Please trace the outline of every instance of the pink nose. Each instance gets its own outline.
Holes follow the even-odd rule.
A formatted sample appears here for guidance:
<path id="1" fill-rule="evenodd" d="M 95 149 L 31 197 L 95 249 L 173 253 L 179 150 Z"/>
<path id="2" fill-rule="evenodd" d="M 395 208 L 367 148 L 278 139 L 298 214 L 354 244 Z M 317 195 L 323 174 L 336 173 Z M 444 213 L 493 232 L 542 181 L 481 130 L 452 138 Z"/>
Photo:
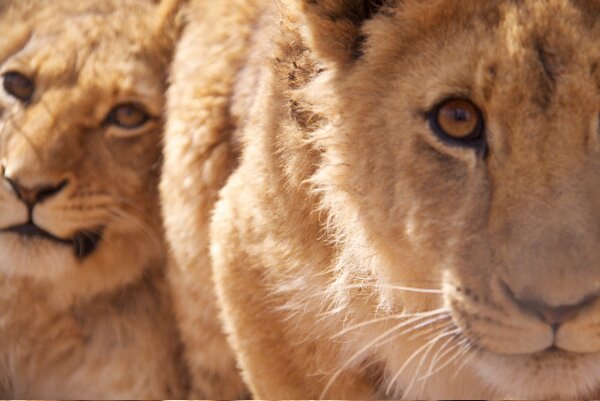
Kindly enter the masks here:
<path id="1" fill-rule="evenodd" d="M 17 197 L 30 206 L 34 205 L 58 194 L 66 187 L 68 183 L 66 180 L 57 185 L 43 185 L 32 188 L 28 188 L 20 185 L 17 181 L 5 176 L 4 179 L 9 185 Z"/>

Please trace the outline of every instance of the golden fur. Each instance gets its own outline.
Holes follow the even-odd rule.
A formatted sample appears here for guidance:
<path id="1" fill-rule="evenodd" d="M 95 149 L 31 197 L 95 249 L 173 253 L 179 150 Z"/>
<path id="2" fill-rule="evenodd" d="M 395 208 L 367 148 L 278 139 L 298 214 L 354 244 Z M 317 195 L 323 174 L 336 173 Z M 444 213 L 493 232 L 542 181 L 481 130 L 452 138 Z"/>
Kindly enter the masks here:
<path id="1" fill-rule="evenodd" d="M 0 71 L 5 88 L 0 88 L 0 157 L 3 184 L 0 188 L 0 396 L 4 398 L 122 398 L 182 398 L 185 394 L 185 375 L 178 358 L 180 348 L 164 273 L 165 253 L 163 244 L 158 191 L 163 106 L 167 71 L 175 35 L 171 20 L 177 1 L 164 2 L 162 8 L 149 1 L 126 0 L 96 1 L 92 0 L 12 1 L 0 1 Z M 106 119 L 116 105 L 132 103 L 142 107 L 151 118 L 138 128 L 126 129 Z M 6 90 L 6 75 L 17 72 L 30 78 L 35 88 L 30 99 L 23 102 Z M 9 230 L 29 222 L 48 234 L 20 235 Z"/>
<path id="2" fill-rule="evenodd" d="M 229 56 L 231 42 L 215 41 L 198 48 L 194 58 L 217 60 L 221 71 L 238 74 L 215 91 L 199 92 L 198 108 L 208 106 L 216 96 L 220 101 L 217 114 L 208 107 L 200 130 L 186 142 L 167 142 L 167 158 L 194 160 L 192 174 L 184 177 L 168 170 L 166 178 L 186 188 L 177 205 L 188 222 L 186 248 L 174 249 L 184 255 L 195 243 L 204 246 L 207 205 L 195 195 L 205 188 L 205 171 L 231 134 L 243 144 L 240 164 L 222 190 L 211 227 L 215 279 L 227 329 L 246 380 L 256 398 L 505 398 L 590 397 L 600 392 L 599 282 L 600 142 L 598 128 L 600 73 L 600 7 L 595 0 L 466 1 L 286 0 L 271 2 L 225 0 L 213 5 L 222 12 L 207 21 L 213 37 L 228 37 L 241 31 L 243 66 Z M 487 152 L 446 142 L 433 132 L 429 121 L 434 107 L 446 98 L 468 98 L 483 111 Z M 198 71 L 193 86 L 209 89 L 216 76 Z M 243 17 L 251 7 L 261 15 L 249 22 Z M 169 230 L 176 229 L 176 218 L 167 216 Z"/>
<path id="3" fill-rule="evenodd" d="M 186 25 L 182 33 L 172 67 L 171 84 L 168 93 L 168 118 L 165 134 L 164 180 L 160 183 L 167 237 L 176 263 L 172 263 L 168 274 L 174 289 L 174 300 L 183 340 L 186 347 L 186 359 L 191 370 L 192 398 L 213 397 L 223 399 L 247 398 L 247 391 L 237 370 L 236 363 L 221 329 L 211 275 L 208 242 L 208 221 L 219 190 L 235 164 L 237 151 L 231 137 L 237 123 L 231 111 L 231 89 L 237 78 L 237 71 L 245 60 L 251 37 L 251 23 L 259 12 L 252 4 L 244 5 L 244 1 L 234 1 L 238 12 L 229 14 L 230 2 L 197 0 L 191 3 L 185 14 Z M 203 50 L 217 43 L 219 52 L 203 54 Z M 218 29 L 204 21 L 217 21 L 224 26 Z M 232 25 L 238 28 L 233 35 L 225 27 Z M 204 79 L 196 79 L 200 73 Z"/>

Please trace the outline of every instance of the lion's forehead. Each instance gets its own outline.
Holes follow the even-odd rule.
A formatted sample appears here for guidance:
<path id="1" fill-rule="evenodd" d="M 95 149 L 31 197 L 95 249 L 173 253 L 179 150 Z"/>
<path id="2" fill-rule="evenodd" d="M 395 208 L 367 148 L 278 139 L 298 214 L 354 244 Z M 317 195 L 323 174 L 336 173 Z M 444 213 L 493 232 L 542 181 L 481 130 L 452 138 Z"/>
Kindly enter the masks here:
<path id="1" fill-rule="evenodd" d="M 523 120 L 522 130 L 565 131 L 565 122 L 574 130 L 589 131 L 592 117 L 596 117 L 600 83 L 600 25 L 595 17 L 600 15 L 600 3 L 589 1 L 550 0 L 466 2 L 450 0 L 428 2 L 427 8 L 420 2 L 411 2 L 397 11 L 392 19 L 387 15 L 369 23 L 366 28 L 370 36 L 370 66 L 378 72 L 370 74 L 375 85 L 382 72 L 394 77 L 402 87 L 403 94 L 409 86 L 412 100 L 422 110 L 428 110 L 442 98 L 452 96 L 468 96 L 482 108 L 487 118 L 503 120 L 504 129 L 519 128 L 510 122 Z M 398 91 L 398 87 L 382 84 L 384 92 Z M 542 136 L 529 135 L 529 139 L 541 139 Z M 521 140 L 524 136 L 520 134 L 516 139 Z M 398 38 L 390 42 L 389 37 Z M 381 23 L 387 19 L 390 23 Z"/>
<path id="2" fill-rule="evenodd" d="M 81 86 L 97 84 L 106 87 L 112 84 L 122 90 L 137 86 L 142 81 L 146 81 L 146 88 L 151 83 L 159 84 L 154 77 L 165 69 L 166 57 L 149 38 L 153 25 L 153 10 L 146 3 L 125 1 L 121 4 L 111 1 L 99 3 L 87 0 L 75 2 L 59 0 L 40 7 L 40 11 L 33 14 L 26 23 L 29 33 L 27 40 L 22 41 L 23 35 L 8 35 L 6 39 L 15 42 L 16 46 L 3 62 L 3 70 L 17 69 L 34 77 L 37 82 L 46 80 L 46 86 L 54 85 L 63 87 L 67 84 Z M 160 94 L 164 88 L 158 87 L 150 95 L 155 96 Z M 65 19 L 69 19 L 69 24 L 64 24 Z"/>
<path id="3" fill-rule="evenodd" d="M 94 31 L 98 29 L 90 25 L 96 20 L 92 17 L 84 19 L 70 28 L 72 34 L 56 31 L 54 26 L 47 30 L 43 26 L 34 29 L 28 42 L 1 65 L 2 71 L 18 71 L 32 78 L 35 84 L 39 102 L 45 107 L 28 107 L 26 117 L 35 114 L 47 115 L 50 108 L 56 116 L 70 121 L 77 116 L 84 120 L 96 121 L 104 116 L 116 103 L 129 101 L 136 102 L 143 102 L 153 115 L 160 115 L 165 87 L 164 79 L 156 79 L 165 75 L 166 66 L 161 54 L 145 48 L 142 41 L 126 35 L 120 35 L 116 30 L 114 39 L 107 38 Z"/>
<path id="4" fill-rule="evenodd" d="M 499 86 L 507 89 L 503 92 L 508 98 L 518 99 L 521 93 L 526 100 L 535 102 L 544 107 L 549 107 L 548 99 L 557 94 L 574 95 L 587 105 L 591 104 L 600 84 L 600 45 L 600 3 L 581 0 L 574 1 L 558 0 L 541 1 L 533 0 L 518 2 L 501 0 L 481 2 L 447 1 L 433 0 L 426 5 L 418 1 L 406 2 L 393 13 L 387 13 L 367 22 L 364 28 L 367 36 L 365 68 L 371 68 L 368 78 L 374 87 L 382 86 L 382 92 L 391 89 L 386 80 L 378 79 L 383 74 L 405 82 L 416 82 L 424 89 L 419 96 L 417 87 L 412 101 L 425 103 L 418 105 L 423 108 L 431 107 L 443 95 L 478 93 L 487 102 Z M 362 68 L 356 68 L 362 79 L 367 76 Z"/>
<path id="5" fill-rule="evenodd" d="M 508 64 L 527 58 L 532 49 L 538 52 L 551 73 L 560 73 L 561 65 L 568 63 L 575 64 L 574 56 L 592 52 L 588 47 L 600 41 L 600 13 L 600 3 L 587 0 L 568 1 L 564 0 L 530 0 L 517 2 L 509 0 L 496 0 L 481 2 L 468 2 L 453 0 L 446 1 L 434 0 L 425 5 L 418 1 L 413 1 L 399 7 L 396 13 L 384 15 L 367 24 L 368 33 L 376 34 L 378 42 L 384 42 L 388 57 L 395 54 L 391 49 L 395 47 L 408 54 L 428 54 L 428 49 L 437 49 L 444 47 L 460 47 L 477 49 L 478 54 L 487 51 L 501 57 Z M 381 22 L 386 20 L 393 21 L 393 25 Z"/>
<path id="6" fill-rule="evenodd" d="M 36 29 L 29 42 L 16 56 L 20 63 L 30 68 L 37 77 L 62 84 L 66 81 L 88 84 L 94 78 L 99 83 L 113 79 L 121 81 L 124 77 L 136 75 L 145 75 L 148 81 L 157 81 L 151 77 L 156 73 L 155 69 L 161 67 L 165 62 L 144 46 L 141 41 L 131 37 L 118 35 L 114 38 L 107 38 L 105 34 L 90 33 L 83 30 L 75 30 L 70 34 L 46 32 L 42 29 Z"/>

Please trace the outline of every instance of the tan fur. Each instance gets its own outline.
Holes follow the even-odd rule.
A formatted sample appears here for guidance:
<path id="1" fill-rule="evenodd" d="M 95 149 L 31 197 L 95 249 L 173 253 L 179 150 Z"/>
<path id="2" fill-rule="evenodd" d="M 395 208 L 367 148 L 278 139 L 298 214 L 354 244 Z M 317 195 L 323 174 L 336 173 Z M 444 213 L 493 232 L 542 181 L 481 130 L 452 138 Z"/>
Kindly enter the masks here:
<path id="1" fill-rule="evenodd" d="M 169 89 L 164 169 L 167 172 L 161 186 L 166 232 L 176 262 L 170 272 L 171 285 L 177 289 L 174 298 L 182 335 L 186 348 L 186 358 L 191 369 L 192 383 L 192 397 L 199 398 L 213 397 L 223 399 L 247 398 L 247 391 L 239 375 L 235 361 L 221 329 L 211 275 L 208 244 L 208 221 L 219 190 L 237 161 L 237 150 L 231 136 L 239 122 L 232 113 L 231 87 L 235 85 L 238 73 L 247 57 L 247 49 L 252 40 L 251 23 L 258 13 L 254 2 L 233 1 L 238 12 L 230 13 L 230 2 L 198 1 L 192 3 L 185 14 L 186 26 L 180 40 L 172 68 L 172 84 Z M 219 43 L 219 52 L 199 55 L 205 49 Z M 219 21 L 219 30 L 204 21 Z M 200 74 L 207 80 L 198 80 Z"/>
<path id="2" fill-rule="evenodd" d="M 167 70 L 173 45 L 170 33 L 156 30 L 171 24 L 163 19 L 173 14 L 148 1 L 126 0 L 103 1 L 83 0 L 27 1 L 17 0 L 3 4 L 0 20 L 0 75 L 14 70 L 33 78 L 36 89 L 30 102 L 20 102 L 0 87 L 0 158 L 3 174 L 24 187 L 56 186 L 66 179 L 63 189 L 34 205 L 32 222 L 53 235 L 67 240 L 83 230 L 104 229 L 98 247 L 86 258 L 76 258 L 73 247 L 37 237 L 27 237 L 0 231 L 0 396 L 4 398 L 168 399 L 185 397 L 185 373 L 178 358 L 180 348 L 164 272 L 165 260 L 158 195 L 162 117 Z M 143 105 L 154 118 L 133 134 L 105 123 L 106 116 L 117 103 L 136 102 Z M 0 189 L 0 230 L 28 222 L 28 209 L 5 179 Z"/>
<path id="3" fill-rule="evenodd" d="M 586 398 L 600 392 L 599 282 L 600 196 L 600 147 L 598 127 L 600 40 L 598 2 L 590 0 L 392 1 L 379 10 L 377 0 L 283 0 L 274 2 L 255 22 L 230 16 L 245 15 L 254 2 L 222 1 L 213 7 L 228 9 L 227 17 L 209 19 L 206 31 L 217 37 L 247 32 L 248 24 L 256 31 L 246 68 L 239 69 L 239 59 L 229 60 L 229 46 L 247 46 L 245 38 L 236 44 L 216 40 L 198 49 L 193 59 L 216 61 L 227 76 L 239 70 L 237 82 L 229 78 L 217 92 L 220 99 L 230 99 L 232 117 L 224 122 L 221 102 L 216 114 L 208 107 L 201 127 L 235 127 L 234 135 L 243 143 L 241 163 L 222 190 L 211 229 L 215 277 L 227 328 L 247 382 L 256 398 L 366 398 L 383 397 L 426 398 Z M 173 141 L 166 145 L 176 158 L 196 161 L 188 176 L 167 174 L 194 196 L 177 196 L 182 219 L 189 221 L 185 248 L 174 247 L 177 255 L 206 243 L 207 204 L 198 199 L 217 148 Z M 449 145 L 433 134 L 426 116 L 438 102 L 450 97 L 467 97 L 480 107 L 486 120 L 487 157 L 470 148 Z M 590 298 L 555 334 L 534 307 L 542 303 L 552 307 L 573 305 Z M 216 76 L 197 69 L 192 85 L 209 89 Z M 202 129 L 193 140 L 202 143 L 226 136 Z M 198 107 L 210 106 L 213 93 L 201 94 Z M 177 220 L 168 216 L 169 230 L 177 229 Z M 563 351 L 542 351 L 553 344 Z M 257 58 L 264 68 L 254 68 Z"/>

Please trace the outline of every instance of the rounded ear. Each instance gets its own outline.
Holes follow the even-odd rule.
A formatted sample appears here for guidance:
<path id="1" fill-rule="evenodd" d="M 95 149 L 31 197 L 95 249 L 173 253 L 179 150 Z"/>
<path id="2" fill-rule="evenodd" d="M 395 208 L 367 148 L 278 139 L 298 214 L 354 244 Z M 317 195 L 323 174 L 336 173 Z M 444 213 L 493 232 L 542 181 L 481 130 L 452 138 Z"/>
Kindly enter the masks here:
<path id="1" fill-rule="evenodd" d="M 361 29 L 364 22 L 377 16 L 383 9 L 392 7 L 398 0 L 294 0 L 297 8 L 304 21 L 305 34 L 309 47 L 321 57 L 335 63 L 348 63 L 361 56 L 360 47 L 365 38 L 361 33 Z"/>

